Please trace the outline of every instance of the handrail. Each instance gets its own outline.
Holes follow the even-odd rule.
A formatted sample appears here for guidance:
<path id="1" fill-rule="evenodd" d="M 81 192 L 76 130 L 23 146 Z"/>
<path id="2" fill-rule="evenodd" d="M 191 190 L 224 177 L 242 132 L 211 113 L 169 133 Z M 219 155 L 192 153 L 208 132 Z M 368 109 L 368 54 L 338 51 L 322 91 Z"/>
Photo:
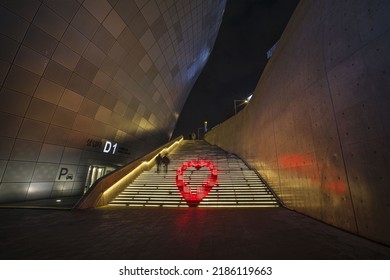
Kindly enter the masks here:
<path id="1" fill-rule="evenodd" d="M 180 136 L 142 157 L 133 161 L 98 179 L 91 187 L 75 206 L 74 209 L 82 209 L 93 208 L 106 205 L 111 201 L 131 183 L 139 174 L 155 165 L 154 159 L 157 154 L 163 152 L 169 153 L 179 145 L 183 139 L 183 136 Z"/>
<path id="2" fill-rule="evenodd" d="M 246 161 L 241 158 L 240 158 L 250 169 L 256 173 L 256 174 L 265 185 L 267 188 L 273 195 L 280 205 L 281 206 L 287 208 L 283 201 L 278 195 L 272 188 L 268 183 L 258 171 L 257 169 L 251 167 Z"/>
<path id="3" fill-rule="evenodd" d="M 236 154 L 234 153 L 230 153 L 233 155 L 237 157 L 244 162 L 244 163 L 248 168 L 256 173 L 256 174 L 265 185 L 267 188 L 273 195 L 279 204 L 283 207 L 288 208 L 283 201 L 276 193 L 268 183 L 262 176 L 258 171 L 258 170 L 254 168 L 245 160 Z M 216 146 L 220 148 L 225 151 L 224 149 L 217 145 L 214 146 Z M 205 141 L 211 145 L 212 145 L 214 144 L 212 144 L 205 140 Z"/>
<path id="4" fill-rule="evenodd" d="M 249 169 L 255 172 L 256 174 L 265 185 L 267 188 L 273 195 L 280 205 L 281 206 L 287 208 L 284 203 L 281 199 L 271 187 L 263 177 L 258 171 L 258 170 L 254 168 L 246 161 L 237 155 L 233 153 L 233 155 L 237 156 L 241 160 L 247 165 Z"/>

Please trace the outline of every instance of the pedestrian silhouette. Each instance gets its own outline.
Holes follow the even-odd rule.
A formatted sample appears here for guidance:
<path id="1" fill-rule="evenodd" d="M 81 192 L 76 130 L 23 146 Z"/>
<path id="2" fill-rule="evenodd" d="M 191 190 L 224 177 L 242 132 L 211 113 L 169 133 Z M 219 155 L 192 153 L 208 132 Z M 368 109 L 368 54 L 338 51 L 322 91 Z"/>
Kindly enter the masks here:
<path id="1" fill-rule="evenodd" d="M 165 172 L 169 171 L 168 170 L 168 166 L 170 162 L 170 160 L 167 155 L 164 155 L 163 159 L 162 157 L 162 162 L 164 165 Z"/>
<path id="2" fill-rule="evenodd" d="M 158 154 L 158 155 L 155 159 L 157 166 L 157 172 L 161 171 L 160 170 L 161 165 L 163 158 L 162 159 L 161 154 Z"/>

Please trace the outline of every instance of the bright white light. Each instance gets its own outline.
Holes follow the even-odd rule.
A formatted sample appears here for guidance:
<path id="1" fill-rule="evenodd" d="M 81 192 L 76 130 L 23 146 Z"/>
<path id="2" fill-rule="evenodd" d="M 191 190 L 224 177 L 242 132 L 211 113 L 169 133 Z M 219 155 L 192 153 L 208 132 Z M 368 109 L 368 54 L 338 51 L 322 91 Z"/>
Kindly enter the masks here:
<path id="1" fill-rule="evenodd" d="M 56 202 L 59 202 L 57 203 L 61 202 L 61 199 L 57 199 Z"/>
<path id="2" fill-rule="evenodd" d="M 246 98 L 246 101 L 249 102 L 253 96 L 253 94 L 250 95 L 250 96 Z"/>
<path id="3" fill-rule="evenodd" d="M 208 48 L 204 48 L 206 49 L 203 49 L 198 57 L 194 59 L 193 63 L 191 65 L 187 70 L 188 79 L 190 80 L 191 79 L 196 75 L 199 73 L 199 72 L 203 67 L 207 61 L 208 58 L 210 54 L 210 50 Z"/>

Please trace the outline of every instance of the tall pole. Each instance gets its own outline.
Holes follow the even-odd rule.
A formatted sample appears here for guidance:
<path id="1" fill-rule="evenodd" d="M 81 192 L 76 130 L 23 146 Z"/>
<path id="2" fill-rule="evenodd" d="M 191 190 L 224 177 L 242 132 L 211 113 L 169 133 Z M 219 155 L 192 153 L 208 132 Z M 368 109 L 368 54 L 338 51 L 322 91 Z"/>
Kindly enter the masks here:
<path id="1" fill-rule="evenodd" d="M 236 102 L 239 100 L 234 100 L 234 109 L 235 115 L 237 113 Z"/>
<path id="2" fill-rule="evenodd" d="M 246 100 L 234 100 L 234 106 L 235 114 L 237 114 L 237 102 L 241 102 L 242 103 L 238 105 L 240 106 L 247 103 L 249 102 L 245 99 Z"/>

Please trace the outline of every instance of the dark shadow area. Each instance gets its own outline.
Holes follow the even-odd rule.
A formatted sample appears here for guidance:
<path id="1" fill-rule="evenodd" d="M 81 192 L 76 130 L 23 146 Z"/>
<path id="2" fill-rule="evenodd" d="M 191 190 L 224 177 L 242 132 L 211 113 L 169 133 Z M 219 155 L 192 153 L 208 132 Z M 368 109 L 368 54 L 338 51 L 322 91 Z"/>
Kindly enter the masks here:
<path id="1" fill-rule="evenodd" d="M 204 121 L 208 121 L 209 129 L 231 117 L 234 113 L 234 99 L 241 100 L 247 98 L 254 90 L 267 63 L 267 52 L 280 38 L 287 24 L 299 1 L 263 0 L 228 0 L 226 6 L 222 22 L 215 44 L 208 61 L 191 91 L 178 120 L 173 137 L 183 135 L 187 139 L 189 134 L 193 132 L 197 133 L 198 128 L 202 127 Z M 244 105 L 237 109 L 243 109 Z"/>
<path id="2" fill-rule="evenodd" d="M 185 208 L 181 209 L 155 208 L 104 207 L 85 211 L 64 211 L 17 209 L 0 209 L 0 223 L 2 227 L 0 234 L 0 259 L 90 259 L 94 260 L 103 259 L 140 259 L 144 260 L 159 259 L 269 259 L 282 260 L 286 259 L 309 260 L 344 259 L 351 260 L 369 259 L 373 260 L 390 258 L 390 248 L 343 231 L 284 208 L 236 209 L 213 209 Z"/>
<path id="3" fill-rule="evenodd" d="M 21 202 L 4 203 L 0 205 L 0 208 L 15 208 L 48 209 L 69 210 L 74 207 L 81 198 L 83 196 L 72 196 L 70 197 L 62 197 L 47 199 L 40 200 L 36 200 Z"/>

